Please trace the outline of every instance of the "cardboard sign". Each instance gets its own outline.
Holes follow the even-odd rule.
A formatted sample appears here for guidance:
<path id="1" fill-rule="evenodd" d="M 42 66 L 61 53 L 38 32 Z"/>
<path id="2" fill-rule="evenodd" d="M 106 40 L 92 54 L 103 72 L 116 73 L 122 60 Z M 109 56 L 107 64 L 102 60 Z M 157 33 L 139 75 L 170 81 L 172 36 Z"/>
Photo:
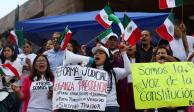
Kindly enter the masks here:
<path id="1" fill-rule="evenodd" d="M 83 67 L 76 65 L 72 66 L 62 66 L 57 68 L 55 76 L 55 83 L 53 89 L 53 110 L 58 109 L 70 109 L 77 110 L 81 109 L 92 110 L 105 110 L 106 104 L 107 89 L 108 83 L 108 75 L 106 71 L 96 69 L 87 67 Z"/>
<path id="2" fill-rule="evenodd" d="M 194 64 L 190 62 L 173 62 L 169 63 L 162 64 L 158 63 L 136 63 L 132 65 L 132 76 L 134 92 L 135 101 L 135 105 L 136 109 L 142 109 L 155 108 L 166 107 L 175 106 L 173 107 L 180 106 L 187 106 L 194 105 Z"/>

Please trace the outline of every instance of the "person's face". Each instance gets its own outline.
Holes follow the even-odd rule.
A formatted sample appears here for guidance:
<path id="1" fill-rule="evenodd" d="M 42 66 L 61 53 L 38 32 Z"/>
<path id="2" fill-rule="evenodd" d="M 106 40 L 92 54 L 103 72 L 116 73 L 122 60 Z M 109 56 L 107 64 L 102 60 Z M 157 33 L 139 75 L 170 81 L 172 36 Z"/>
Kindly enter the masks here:
<path id="1" fill-rule="evenodd" d="M 174 28 L 174 35 L 176 38 L 180 38 L 182 34 L 182 32 L 179 25 L 175 25 Z"/>
<path id="2" fill-rule="evenodd" d="M 140 41 L 141 39 L 142 44 L 150 44 L 151 42 L 151 37 L 150 33 L 146 30 L 144 30 L 143 32 L 142 30 Z"/>
<path id="3" fill-rule="evenodd" d="M 58 44 L 58 40 L 60 37 L 60 33 L 56 32 L 55 32 L 52 37 L 52 39 L 54 46 L 55 49 L 59 49 L 60 47 L 59 42 Z"/>
<path id="4" fill-rule="evenodd" d="M 117 38 L 112 36 L 112 37 L 109 38 L 107 42 L 107 45 L 109 49 L 113 50 L 119 47 L 118 46 L 119 43 Z"/>
<path id="5" fill-rule="evenodd" d="M 105 65 L 104 64 L 106 59 L 106 55 L 104 51 L 100 50 L 97 50 L 94 54 L 94 61 L 97 66 Z"/>
<path id="6" fill-rule="evenodd" d="M 23 50 L 24 54 L 30 54 L 32 51 L 32 47 L 27 43 L 25 43 L 23 47 Z"/>
<path id="7" fill-rule="evenodd" d="M 71 43 L 68 43 L 67 46 L 67 50 L 71 51 L 72 53 L 73 51 L 73 47 Z"/>
<path id="8" fill-rule="evenodd" d="M 3 52 L 4 57 L 7 59 L 9 59 L 14 55 L 14 51 L 13 51 L 8 47 L 6 47 Z"/>
<path id="9" fill-rule="evenodd" d="M 36 61 L 35 64 L 35 68 L 39 73 L 44 74 L 46 72 L 48 65 L 48 64 L 45 57 L 41 56 L 39 56 Z"/>
<path id="10" fill-rule="evenodd" d="M 161 61 L 161 60 L 165 61 L 162 57 L 166 56 L 167 54 L 167 53 L 166 49 L 162 48 L 160 50 L 159 48 L 157 52 L 156 53 L 156 61 Z"/>
<path id="11" fill-rule="evenodd" d="M 49 50 L 53 48 L 54 48 L 54 46 L 52 40 L 48 40 L 45 47 L 47 49 L 45 50 Z"/>

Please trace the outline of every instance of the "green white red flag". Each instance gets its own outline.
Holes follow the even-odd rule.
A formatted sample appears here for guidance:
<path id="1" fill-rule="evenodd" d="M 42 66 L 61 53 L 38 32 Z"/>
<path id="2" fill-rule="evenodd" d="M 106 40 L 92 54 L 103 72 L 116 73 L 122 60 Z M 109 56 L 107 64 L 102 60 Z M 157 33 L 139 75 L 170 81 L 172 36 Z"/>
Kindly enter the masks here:
<path id="1" fill-rule="evenodd" d="M 17 70 L 16 71 L 16 67 L 15 69 L 11 64 L 7 63 L 8 64 L 4 64 L 0 65 L 0 74 L 10 76 L 16 76 L 18 79 L 19 81 L 21 78 Z"/>
<path id="2" fill-rule="evenodd" d="M 109 20 L 108 17 L 110 14 L 114 14 L 113 13 L 109 5 L 107 5 L 98 13 L 100 14 L 97 14 L 95 18 L 98 23 L 102 25 L 105 29 L 108 29 L 111 25 L 112 23 L 113 22 Z"/>
<path id="3" fill-rule="evenodd" d="M 69 44 L 70 38 L 71 40 L 72 33 L 69 28 L 68 30 L 68 27 L 66 27 L 61 35 L 61 36 L 58 41 L 60 44 L 61 50 L 65 50 L 65 47 L 66 49 L 68 42 Z"/>
<path id="4" fill-rule="evenodd" d="M 160 9 L 172 8 L 180 6 L 183 4 L 183 0 L 159 0 L 159 5 Z"/>
<path id="5" fill-rule="evenodd" d="M 95 38 L 97 39 L 97 40 L 104 44 L 106 44 L 107 40 L 108 42 L 109 37 L 113 36 L 118 37 L 115 33 L 114 34 L 111 28 L 107 29 Z"/>
<path id="6" fill-rule="evenodd" d="M 156 29 L 157 34 L 162 38 L 165 40 L 170 41 L 172 41 L 174 37 L 174 26 L 173 22 L 174 18 L 173 13 L 170 13 L 168 17 L 166 19 L 163 24 Z"/>
<path id="7" fill-rule="evenodd" d="M 124 31 L 124 40 L 126 41 L 132 46 L 136 45 L 136 43 L 140 40 L 141 36 L 141 31 L 135 23 L 125 14 L 124 17 L 123 21 L 123 25 L 125 30 Z"/>

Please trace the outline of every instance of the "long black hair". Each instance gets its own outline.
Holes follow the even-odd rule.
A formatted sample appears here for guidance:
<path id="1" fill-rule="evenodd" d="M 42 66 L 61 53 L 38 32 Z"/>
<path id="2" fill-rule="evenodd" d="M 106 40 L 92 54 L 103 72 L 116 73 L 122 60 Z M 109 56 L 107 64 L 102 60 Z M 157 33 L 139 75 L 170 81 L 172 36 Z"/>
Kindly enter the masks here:
<path id="1" fill-rule="evenodd" d="M 48 60 L 46 56 L 42 54 L 39 55 L 38 54 L 34 60 L 32 67 L 32 69 L 30 75 L 30 80 L 33 81 L 34 81 L 34 79 L 36 76 L 38 81 L 39 80 L 41 79 L 41 76 L 35 67 L 35 64 L 38 58 L 42 56 L 43 57 L 46 59 L 47 64 L 47 68 L 45 74 L 45 79 L 48 81 L 53 81 L 54 80 L 54 76 L 50 68 L 50 65 Z"/>
<path id="2" fill-rule="evenodd" d="M 11 45 L 7 45 L 2 48 L 2 53 L 1 51 L 0 57 L 2 64 L 4 64 L 6 60 L 6 57 L 4 56 L 4 52 L 6 48 L 10 48 L 12 50 L 13 54 L 11 57 L 11 61 L 10 59 L 11 62 L 15 61 L 17 57 L 17 53 L 15 51 L 14 47 Z"/>
<path id="3" fill-rule="evenodd" d="M 108 57 L 108 56 L 105 52 L 106 56 L 106 59 L 103 66 L 103 70 L 107 71 L 108 75 L 109 73 L 110 81 L 110 86 L 109 84 L 110 89 L 108 91 L 109 93 L 112 89 L 112 79 L 114 76 L 115 83 L 116 85 L 116 79 L 117 81 L 116 76 L 116 75 L 113 69 L 112 62 L 112 54 L 109 49 L 109 53 L 110 57 Z M 96 68 L 96 64 L 94 62 L 91 66 L 91 67 Z"/>

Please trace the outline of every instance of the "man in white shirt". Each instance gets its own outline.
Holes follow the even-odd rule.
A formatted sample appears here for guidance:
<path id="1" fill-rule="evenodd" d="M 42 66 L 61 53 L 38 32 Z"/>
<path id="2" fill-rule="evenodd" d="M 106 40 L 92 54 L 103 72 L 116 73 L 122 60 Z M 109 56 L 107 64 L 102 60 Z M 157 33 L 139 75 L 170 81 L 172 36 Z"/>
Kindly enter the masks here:
<path id="1" fill-rule="evenodd" d="M 184 24 L 185 23 L 180 22 L 182 21 L 176 20 L 174 22 L 174 39 L 170 42 L 170 46 L 172 50 L 173 54 L 173 56 L 177 57 L 178 58 L 182 61 L 187 61 L 189 54 L 190 56 L 193 51 L 193 45 L 194 43 L 191 41 L 190 41 L 192 37 L 186 35 L 186 28 Z"/>

